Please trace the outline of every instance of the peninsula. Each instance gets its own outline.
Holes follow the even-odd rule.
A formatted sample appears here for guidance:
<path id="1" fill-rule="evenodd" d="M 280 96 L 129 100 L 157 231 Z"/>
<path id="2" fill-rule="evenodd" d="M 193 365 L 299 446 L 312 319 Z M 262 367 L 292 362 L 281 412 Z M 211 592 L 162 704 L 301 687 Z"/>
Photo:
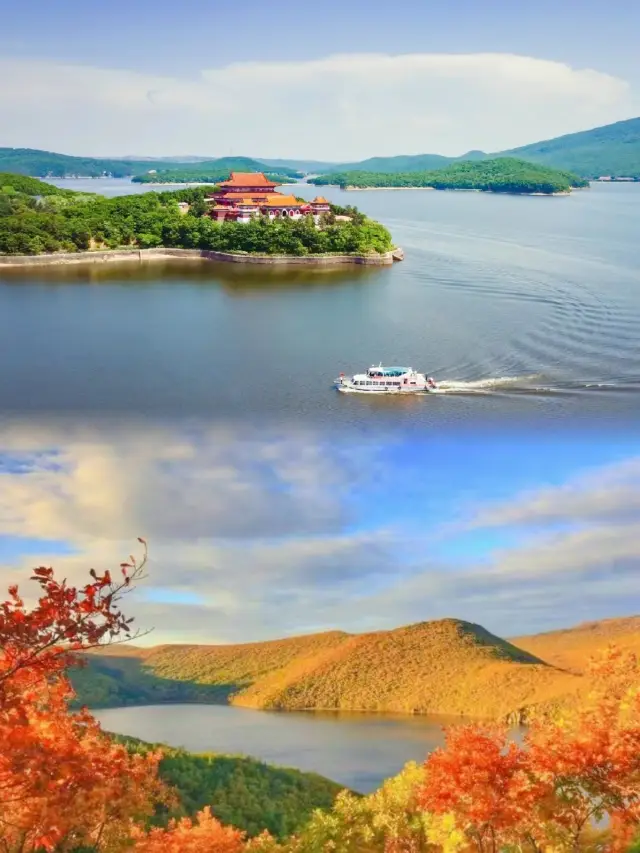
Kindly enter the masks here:
<path id="1" fill-rule="evenodd" d="M 588 181 L 568 172 L 512 158 L 498 158 L 478 161 L 473 160 L 457 162 L 431 171 L 394 173 L 358 171 L 334 172 L 310 178 L 308 182 L 317 185 L 336 185 L 344 189 L 392 188 L 396 189 L 425 188 L 440 190 L 461 190 L 534 195 L 567 195 L 575 188 L 588 187 Z"/>
<path id="2" fill-rule="evenodd" d="M 248 262 L 329 264 L 336 263 L 389 264 L 403 255 L 394 249 L 391 236 L 384 226 L 351 207 L 347 213 L 320 197 L 311 202 L 277 192 L 275 183 L 261 173 L 234 173 L 218 187 L 198 187 L 169 192 L 151 192 L 111 198 L 66 190 L 27 176 L 0 172 L 0 266 L 26 265 L 30 263 L 65 263 L 80 260 L 96 261 L 165 258 L 174 256 Z"/>

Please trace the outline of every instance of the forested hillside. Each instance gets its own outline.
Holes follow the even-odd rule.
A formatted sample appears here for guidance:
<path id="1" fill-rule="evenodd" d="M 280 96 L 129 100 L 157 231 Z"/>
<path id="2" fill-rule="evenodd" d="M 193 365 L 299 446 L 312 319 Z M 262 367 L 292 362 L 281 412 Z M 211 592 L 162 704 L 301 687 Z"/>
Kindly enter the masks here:
<path id="1" fill-rule="evenodd" d="M 207 175 L 221 175 L 216 180 L 227 178 L 231 171 L 258 171 L 277 172 L 278 176 L 294 178 L 301 173 L 297 170 L 283 165 L 276 170 L 252 158 L 244 157 L 222 157 L 194 162 L 190 160 L 180 166 L 177 160 L 170 162 L 154 159 L 144 160 L 80 157 L 33 149 L 17 148 L 0 148 L 0 171 L 29 175 L 35 177 L 61 178 L 68 177 L 87 177 L 94 178 L 108 176 L 118 178 L 148 174 L 149 180 L 153 180 L 153 173 L 167 175 L 187 173 L 198 176 Z M 165 177 L 163 182 L 169 182 L 169 177 Z"/>
<path id="2" fill-rule="evenodd" d="M 125 744 L 131 752 L 144 754 L 159 747 L 165 752 L 159 766 L 159 776 L 178 793 L 178 805 L 169 810 L 161 809 L 152 822 L 165 827 L 171 817 L 192 817 L 205 806 L 210 805 L 215 816 L 223 823 L 243 830 L 253 837 L 267 830 L 277 838 L 284 839 L 296 832 L 306 824 L 314 810 L 331 808 L 343 787 L 317 774 L 305 773 L 295 769 L 272 766 L 249 757 L 212 754 L 196 754 L 162 745 L 146 743 L 137 739 L 113 735 L 116 741 Z"/>
<path id="3" fill-rule="evenodd" d="M 554 707 L 581 688 L 582 678 L 554 668 L 535 656 L 487 632 L 483 627 L 452 619 L 418 624 L 394 630 L 357 635 L 334 632 L 261 643 L 220 646 L 164 646 L 138 650 L 135 662 L 119 660 L 117 654 L 103 657 L 96 666 L 91 655 L 89 670 L 74 679 L 81 702 L 101 696 L 101 703 L 117 706 L 122 695 L 128 704 L 145 702 L 150 690 L 161 701 L 177 701 L 174 684 L 198 685 L 199 695 L 194 693 L 185 701 L 225 701 L 254 708 L 287 709 L 330 709 L 430 713 L 504 718 L 525 713 L 523 709 Z M 143 675 L 141 693 L 136 697 L 136 671 Z M 98 686 L 92 680 L 99 676 Z"/>
<path id="4" fill-rule="evenodd" d="M 461 161 L 492 159 L 500 157 L 512 157 L 575 173 L 581 177 L 591 179 L 601 176 L 635 177 L 640 179 L 640 117 L 627 120 L 518 147 L 489 154 L 481 151 L 471 151 L 459 157 L 446 157 L 436 154 L 427 154 L 375 157 L 356 162 L 331 165 L 324 173 L 366 172 L 385 173 L 411 173 L 441 169 Z"/>
<path id="5" fill-rule="evenodd" d="M 501 152 L 500 156 L 511 156 L 550 166 L 568 170 L 587 178 L 595 178 L 602 176 L 640 177 L 640 117 L 520 147 L 509 151 Z"/>

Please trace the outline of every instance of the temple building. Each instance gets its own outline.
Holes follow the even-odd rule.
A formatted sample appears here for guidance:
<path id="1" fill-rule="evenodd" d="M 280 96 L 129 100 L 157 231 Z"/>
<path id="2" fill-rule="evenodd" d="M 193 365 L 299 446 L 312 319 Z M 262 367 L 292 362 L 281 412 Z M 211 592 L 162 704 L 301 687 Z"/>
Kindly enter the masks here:
<path id="1" fill-rule="evenodd" d="M 244 223 L 259 215 L 265 215 L 272 219 L 279 217 L 287 217 L 295 220 L 307 216 L 313 216 L 317 224 L 321 215 L 330 211 L 329 201 L 321 197 L 316 197 L 312 202 L 298 201 L 294 195 L 285 195 L 276 191 L 277 184 L 268 180 L 263 173 L 246 173 L 232 172 L 229 180 L 220 184 L 215 192 L 207 197 L 209 216 L 217 221 L 232 220 Z"/>

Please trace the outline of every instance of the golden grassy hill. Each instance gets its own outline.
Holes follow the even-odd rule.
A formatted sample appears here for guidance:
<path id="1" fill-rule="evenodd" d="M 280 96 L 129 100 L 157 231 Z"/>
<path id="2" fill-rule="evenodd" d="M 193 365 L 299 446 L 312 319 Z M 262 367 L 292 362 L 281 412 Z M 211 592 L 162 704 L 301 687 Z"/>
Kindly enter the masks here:
<path id="1" fill-rule="evenodd" d="M 583 678 L 551 666 L 540 657 L 493 635 L 480 626 L 450 618 L 395 629 L 358 635 L 330 632 L 269 642 L 232 645 L 169 645 L 130 651 L 127 657 L 117 658 L 117 647 L 110 656 L 101 656 L 101 690 L 106 690 L 108 677 L 118 678 L 118 667 L 127 681 L 127 704 L 135 700 L 136 664 L 147 692 L 162 697 L 166 691 L 173 700 L 177 684 L 198 685 L 216 699 L 254 708 L 382 711 L 520 719 L 531 706 L 554 706 L 579 688 Z"/>
<path id="2" fill-rule="evenodd" d="M 533 635 L 515 638 L 511 640 L 515 645 L 543 659 L 554 666 L 578 674 L 584 673 L 591 657 L 607 647 L 611 643 L 640 654 L 640 615 L 583 623 L 571 628 Z"/>

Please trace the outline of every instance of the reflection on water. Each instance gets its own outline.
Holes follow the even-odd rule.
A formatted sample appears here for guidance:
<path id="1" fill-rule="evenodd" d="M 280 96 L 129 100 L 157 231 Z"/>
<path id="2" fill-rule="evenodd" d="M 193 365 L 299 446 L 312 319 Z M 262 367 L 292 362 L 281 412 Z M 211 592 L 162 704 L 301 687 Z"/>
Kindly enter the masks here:
<path id="1" fill-rule="evenodd" d="M 234 295 L 260 294 L 267 297 L 272 291 L 322 288 L 349 284 L 368 283 L 387 274 L 390 269 L 363 266 L 335 267 L 330 266 L 317 268 L 265 266 L 221 263 L 195 259 L 188 261 L 178 259 L 158 260 L 140 263 L 134 262 L 83 263 L 46 267 L 37 270 L 37 278 L 43 286 L 59 284 L 113 284 L 132 287 L 142 284 L 175 283 L 209 285 L 221 288 Z M 0 281 L 8 285 L 32 284 L 35 277 L 34 269 L 4 268 L 0 270 Z"/>

